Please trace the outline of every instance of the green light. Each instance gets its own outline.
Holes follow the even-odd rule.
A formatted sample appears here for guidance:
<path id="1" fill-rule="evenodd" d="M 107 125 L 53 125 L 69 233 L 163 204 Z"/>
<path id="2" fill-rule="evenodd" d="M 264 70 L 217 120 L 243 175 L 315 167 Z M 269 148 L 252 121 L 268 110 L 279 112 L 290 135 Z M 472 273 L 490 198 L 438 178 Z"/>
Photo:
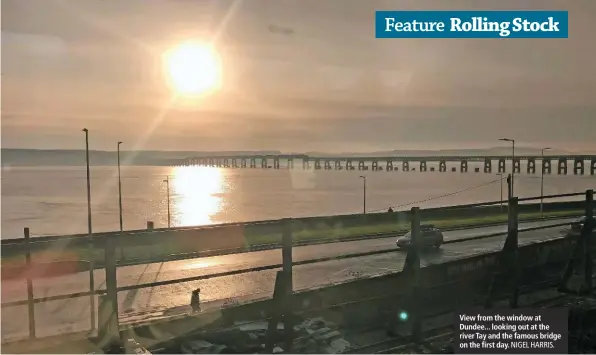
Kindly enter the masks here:
<path id="1" fill-rule="evenodd" d="M 408 313 L 404 311 L 403 311 L 399 313 L 399 319 L 402 321 L 407 321 L 408 319 Z"/>

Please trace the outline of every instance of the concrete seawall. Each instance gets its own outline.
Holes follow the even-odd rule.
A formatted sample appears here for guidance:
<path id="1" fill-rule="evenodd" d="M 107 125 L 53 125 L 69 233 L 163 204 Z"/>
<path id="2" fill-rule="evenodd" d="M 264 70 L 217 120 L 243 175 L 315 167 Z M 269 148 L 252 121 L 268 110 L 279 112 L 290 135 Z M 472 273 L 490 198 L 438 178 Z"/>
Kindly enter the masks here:
<path id="1" fill-rule="evenodd" d="M 232 224 L 190 228 L 161 229 L 152 231 L 129 231 L 118 237 L 119 249 L 117 257 L 122 260 L 142 257 L 147 260 L 157 259 L 161 256 L 213 250 L 241 249 L 251 246 L 281 242 L 282 220 L 241 224 Z M 383 225 L 396 225 L 395 229 L 408 224 L 410 220 L 410 211 L 389 213 L 377 213 L 292 219 L 292 227 L 297 241 L 303 233 L 318 233 L 326 237 L 342 236 L 342 230 L 355 227 L 372 227 Z M 87 259 L 88 238 L 82 236 L 48 237 L 31 238 L 31 249 L 33 253 L 58 250 L 71 254 L 69 259 Z M 421 217 L 423 221 L 470 219 L 504 215 L 500 205 L 479 207 L 459 206 L 421 210 Z M 24 255 L 26 246 L 22 239 L 2 240 L 2 258 L 18 257 Z M 572 202 L 556 202 L 543 205 L 545 213 L 581 210 L 584 206 L 583 201 Z M 96 234 L 94 238 L 96 263 L 103 260 L 103 243 L 105 234 Z M 520 204 L 520 213 L 529 213 L 540 212 L 539 204 Z"/>

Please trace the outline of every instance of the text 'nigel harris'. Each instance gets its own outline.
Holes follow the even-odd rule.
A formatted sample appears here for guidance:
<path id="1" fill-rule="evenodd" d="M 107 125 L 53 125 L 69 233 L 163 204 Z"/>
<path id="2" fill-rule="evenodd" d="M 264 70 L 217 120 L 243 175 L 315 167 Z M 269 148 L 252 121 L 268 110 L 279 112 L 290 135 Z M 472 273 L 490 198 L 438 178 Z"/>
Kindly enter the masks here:
<path id="1" fill-rule="evenodd" d="M 554 21 L 553 17 L 548 17 L 548 21 L 538 22 L 528 21 L 527 19 L 517 18 L 510 22 L 506 21 L 501 22 L 497 21 L 490 21 L 485 17 L 472 17 L 470 21 L 463 21 L 459 18 L 450 18 L 450 32 L 499 32 L 499 35 L 504 37 L 509 36 L 511 32 L 559 32 L 559 22 Z M 405 22 L 396 21 L 396 19 L 388 16 L 385 20 L 385 32 L 444 32 L 446 27 L 444 22 L 440 21 L 435 22 L 421 21 L 416 20 Z"/>

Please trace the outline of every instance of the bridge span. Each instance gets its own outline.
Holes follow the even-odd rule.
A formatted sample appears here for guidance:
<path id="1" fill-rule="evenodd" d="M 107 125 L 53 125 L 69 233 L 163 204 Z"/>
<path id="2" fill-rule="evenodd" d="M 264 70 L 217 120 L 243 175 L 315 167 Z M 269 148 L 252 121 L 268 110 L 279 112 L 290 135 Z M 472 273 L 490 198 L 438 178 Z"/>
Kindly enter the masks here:
<path id="1" fill-rule="evenodd" d="M 468 162 L 483 162 L 483 169 L 476 167 L 475 172 L 493 173 L 493 163 L 496 163 L 496 172 L 503 173 L 507 171 L 507 162 L 512 160 L 512 156 L 387 156 L 354 157 L 291 155 L 287 155 L 250 155 L 190 157 L 184 159 L 168 161 L 166 165 L 183 166 L 205 166 L 231 168 L 293 169 L 301 165 L 302 169 L 331 170 L 385 171 L 390 172 L 401 171 L 405 172 L 415 171 L 417 167 L 419 172 L 436 171 L 435 167 L 429 167 L 430 163 L 438 164 L 438 172 L 468 172 Z M 522 167 L 522 162 L 525 162 L 527 174 L 533 174 L 537 173 L 536 162 L 542 161 L 541 167 L 543 174 L 551 174 L 556 169 L 557 174 L 566 176 L 571 169 L 575 175 L 584 175 L 588 170 L 591 175 L 596 175 L 596 155 L 566 155 L 555 156 L 523 155 L 514 157 L 514 167 L 515 173 L 521 173 Z M 448 169 L 447 163 L 457 163 L 453 166 Z"/>

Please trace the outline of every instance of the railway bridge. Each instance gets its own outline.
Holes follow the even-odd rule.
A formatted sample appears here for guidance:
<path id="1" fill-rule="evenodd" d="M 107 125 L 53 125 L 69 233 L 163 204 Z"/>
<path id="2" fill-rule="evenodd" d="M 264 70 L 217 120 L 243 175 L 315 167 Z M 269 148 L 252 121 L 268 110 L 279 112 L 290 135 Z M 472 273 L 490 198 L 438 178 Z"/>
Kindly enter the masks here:
<path id="1" fill-rule="evenodd" d="M 296 168 L 322 170 L 344 170 L 402 172 L 417 171 L 424 172 L 431 171 L 448 172 L 469 172 L 468 162 L 483 162 L 483 168 L 475 167 L 474 172 L 492 173 L 495 166 L 497 173 L 506 173 L 507 165 L 511 166 L 512 156 L 375 156 L 365 157 L 311 156 L 298 154 L 286 155 L 246 155 L 224 156 L 208 156 L 192 157 L 167 162 L 168 165 L 183 166 L 206 166 L 228 168 L 292 169 Z M 576 175 L 583 175 L 588 172 L 592 175 L 596 175 L 596 155 L 563 155 L 555 156 L 524 155 L 513 158 L 513 169 L 515 173 L 522 173 L 522 161 L 525 166 L 525 172 L 529 174 L 537 173 L 537 162 L 542 162 L 541 167 L 543 174 L 549 174 L 555 172 L 560 175 L 566 175 L 571 172 Z"/>

